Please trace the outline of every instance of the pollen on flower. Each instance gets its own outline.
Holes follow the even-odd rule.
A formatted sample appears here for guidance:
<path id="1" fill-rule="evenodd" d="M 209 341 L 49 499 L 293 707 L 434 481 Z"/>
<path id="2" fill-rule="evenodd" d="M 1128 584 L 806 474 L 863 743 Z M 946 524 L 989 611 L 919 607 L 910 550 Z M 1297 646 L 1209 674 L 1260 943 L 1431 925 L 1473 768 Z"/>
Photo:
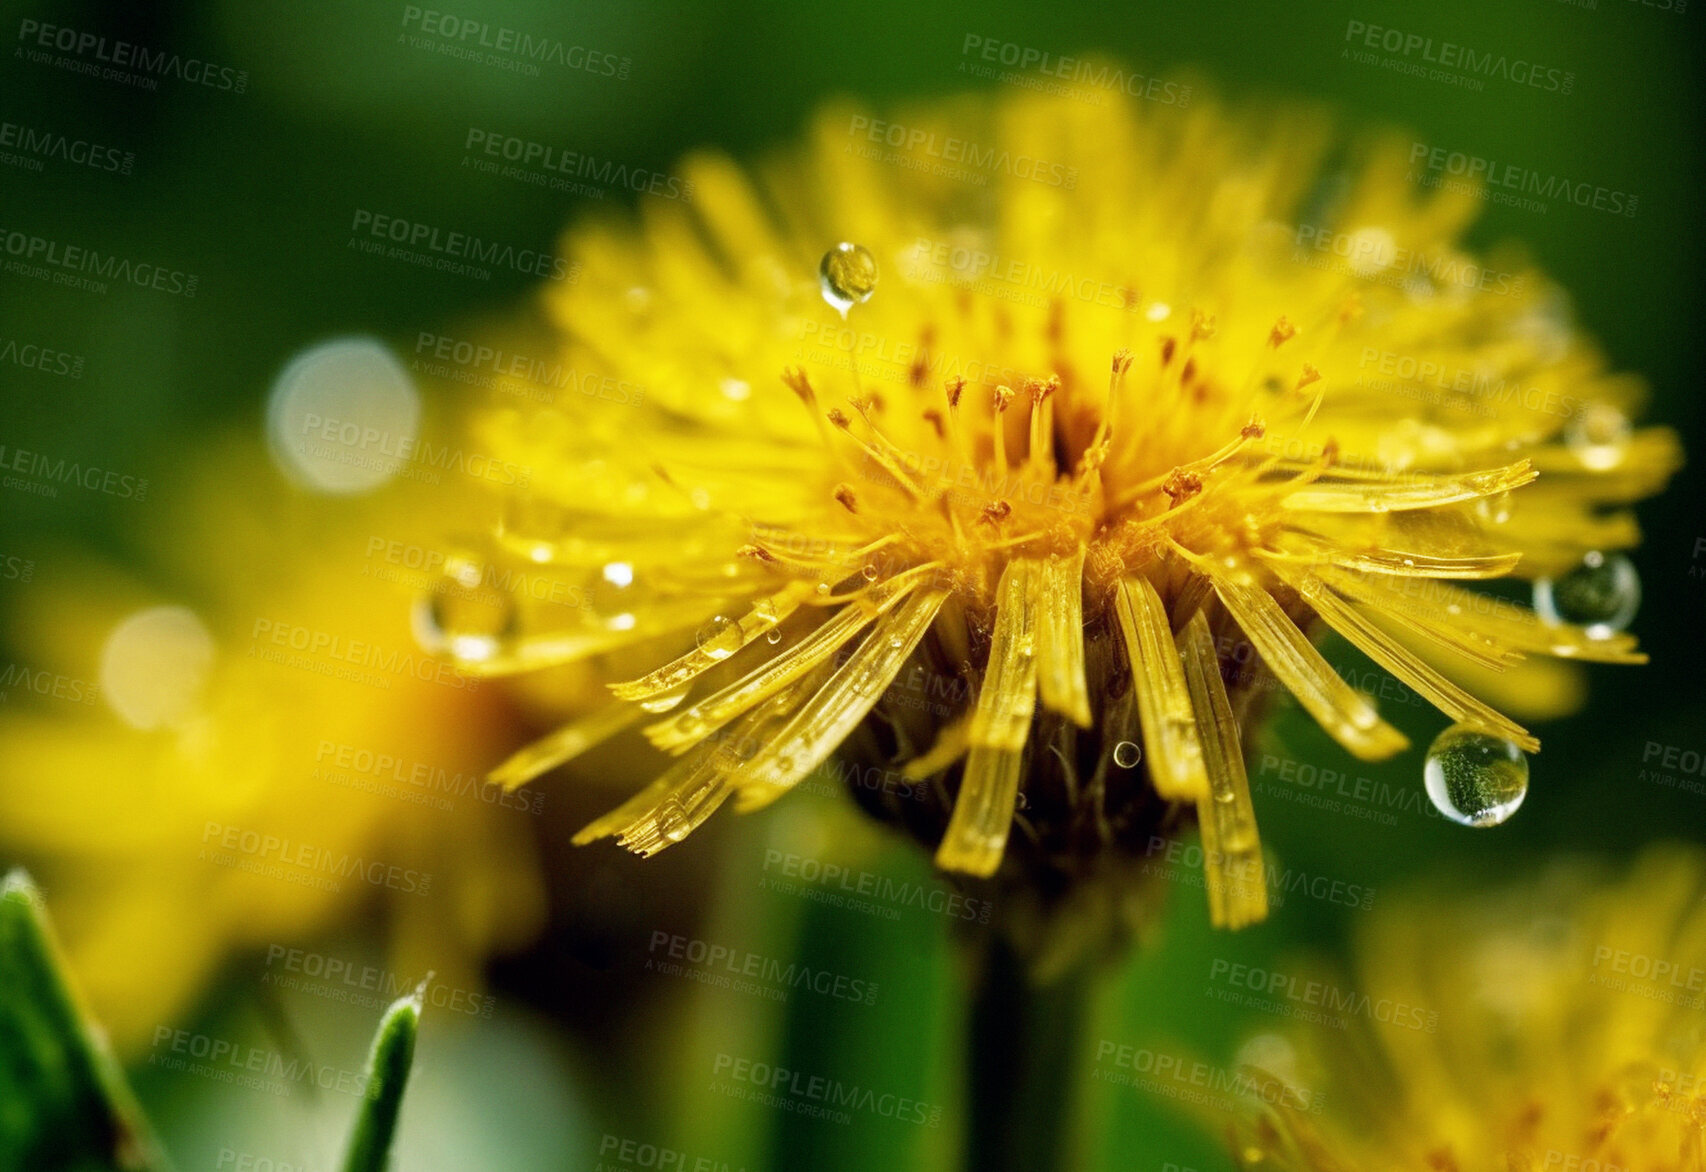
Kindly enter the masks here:
<path id="1" fill-rule="evenodd" d="M 1569 569 L 1587 548 L 1616 549 L 1636 540 L 1625 506 L 1660 486 L 1678 459 L 1668 431 L 1632 431 L 1604 469 L 1572 457 L 1559 420 L 1464 389 L 1404 396 L 1345 376 L 1367 352 L 1422 344 L 1440 369 L 1474 369 L 1615 408 L 1633 393 L 1579 337 L 1548 350 L 1530 321 L 1548 286 L 1535 274 L 1513 291 L 1421 299 L 1370 274 L 1298 265 L 1261 228 L 1288 221 L 1322 158 L 1312 136 L 1263 136 L 1204 107 L 1183 141 L 1139 109 L 1024 96 L 987 112 L 1013 152 L 1115 141 L 1143 147 L 1078 157 L 1084 180 L 1070 191 L 997 179 L 986 219 L 920 172 L 846 154 L 832 115 L 803 154 L 760 185 L 726 159 L 694 159 L 695 202 L 653 208 L 634 226 L 599 223 L 570 236 L 584 279 L 547 295 L 567 353 L 651 389 L 641 405 L 614 416 L 590 401 L 491 416 L 490 442 L 542 474 L 526 491 L 541 532 L 503 530 L 593 600 L 578 625 L 527 613 L 501 650 L 468 670 L 510 671 L 646 649 L 665 661 L 612 687 L 620 710 L 502 775 L 523 781 L 633 724 L 673 761 L 654 784 L 581 832 L 651 853 L 677 842 L 727 801 L 750 810 L 783 796 L 835 752 L 869 755 L 932 781 L 918 810 L 873 809 L 932 847 L 942 868 L 1055 893 L 1140 872 L 1149 837 L 1194 812 L 1209 860 L 1207 892 L 1215 922 L 1236 925 L 1265 915 L 1262 855 L 1241 751 L 1269 675 L 1353 755 L 1376 760 L 1408 744 L 1313 646 L 1314 629 L 1328 627 L 1448 715 L 1535 750 L 1527 730 L 1451 678 L 1456 667 L 1509 666 L 1525 654 L 1639 663 L 1631 635 L 1597 635 L 1473 592 L 1458 582 Z M 952 240 L 969 233 L 1002 255 L 1037 257 L 1059 272 L 1101 273 L 1130 294 L 1107 306 L 1057 290 L 1032 302 L 984 296 L 950 269 L 917 260 L 919 235 Z M 1450 254 L 1474 200 L 1410 192 L 1403 158 L 1380 157 L 1357 182 L 1392 218 L 1382 229 L 1423 260 Z M 856 238 L 885 275 L 879 292 L 848 308 L 859 352 L 800 344 L 844 329 L 817 286 L 824 248 Z M 889 693 L 894 680 L 914 671 L 951 681 L 955 703 L 924 708 Z M 1539 476 L 1549 482 L 1520 525 L 1489 522 L 1482 502 L 1503 500 Z M 609 562 L 635 567 L 625 592 L 593 587 Z M 649 312 L 635 315 L 624 298 L 637 283 L 650 291 Z M 752 388 L 738 402 L 714 391 L 729 376 Z M 1143 748 L 1135 769 L 1113 762 L 1119 744 Z M 710 652 L 693 634 L 720 617 Z"/>

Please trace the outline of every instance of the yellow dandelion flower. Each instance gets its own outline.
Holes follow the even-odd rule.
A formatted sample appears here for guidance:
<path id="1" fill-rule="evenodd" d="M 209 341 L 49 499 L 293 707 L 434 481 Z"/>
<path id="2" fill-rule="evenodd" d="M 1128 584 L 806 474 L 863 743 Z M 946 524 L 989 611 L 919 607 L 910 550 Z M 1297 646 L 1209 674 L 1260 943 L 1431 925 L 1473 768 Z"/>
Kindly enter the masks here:
<path id="1" fill-rule="evenodd" d="M 1569 867 L 1502 895 L 1443 902 L 1435 891 L 1384 908 L 1356 945 L 1358 1004 L 1405 1007 L 1396 1019 L 1353 1008 L 1348 1033 L 1335 1029 L 1270 1040 L 1265 1049 L 1286 1059 L 1260 1076 L 1293 1087 L 1259 1118 L 1237 1125 L 1236 1146 L 1242 1166 L 1288 1172 L 1534 1170 L 1681 1172 L 1706 1168 L 1706 859 L 1697 848 L 1650 847 L 1619 883 L 1597 882 Z"/>
<path id="2" fill-rule="evenodd" d="M 643 791 L 579 833 L 649 855 L 681 840 L 720 807 L 763 808 L 841 749 L 925 782 L 932 800 L 885 813 L 932 847 L 941 868 L 969 876 L 1020 875 L 1057 891 L 1134 862 L 1152 832 L 1194 809 L 1202 827 L 1214 921 L 1237 926 L 1265 915 L 1259 847 L 1240 736 L 1268 672 L 1352 754 L 1382 759 L 1407 743 L 1311 642 L 1316 625 L 1332 630 L 1456 720 L 1532 752 L 1536 738 L 1450 675 L 1455 666 L 1495 677 L 1526 654 L 1638 663 L 1630 635 L 1552 621 L 1459 584 L 1519 573 L 1556 576 L 1638 540 L 1626 504 L 1660 486 L 1679 459 L 1669 431 L 1627 429 L 1641 388 L 1606 365 L 1561 314 L 1558 291 L 1513 256 L 1475 259 L 1454 243 L 1477 204 L 1468 194 L 1416 192 L 1392 142 L 1329 169 L 1330 129 L 1305 116 L 1239 121 L 1205 106 L 1184 110 L 1027 97 L 934 106 L 890 122 L 838 107 L 819 117 L 807 145 L 749 173 L 719 155 L 692 156 L 681 169 L 688 198 L 643 200 L 636 222 L 613 215 L 573 228 L 564 245 L 581 278 L 545 297 L 563 391 L 548 409 L 522 407 L 544 362 L 516 363 L 477 426 L 488 447 L 539 472 L 527 490 L 503 500 L 498 555 L 550 568 L 591 601 L 584 623 L 536 622 L 528 601 L 439 616 L 441 645 L 472 673 L 503 674 L 615 653 L 649 666 L 612 681 L 615 702 L 527 748 L 494 774 L 516 786 L 630 726 L 677 761 Z M 1539 710 L 1573 694 L 1567 683 L 1540 676 Z"/>
<path id="3" fill-rule="evenodd" d="M 308 966 L 373 964 L 394 987 L 410 987 L 432 969 L 446 988 L 475 988 L 491 951 L 525 942 L 543 921 L 544 897 L 533 859 L 532 831 L 541 808 L 485 784 L 483 772 L 512 718 L 497 690 L 472 684 L 415 645 L 405 602 L 428 577 L 418 568 L 435 550 L 442 505 L 425 526 L 419 495 L 388 491 L 360 503 L 296 493 L 271 471 L 258 443 L 220 443 L 147 504 L 164 523 L 141 538 L 133 565 L 117 567 L 68 547 L 44 553 L 15 625 L 11 678 L 29 681 L 0 714 L 0 845 L 42 877 L 80 984 L 121 1050 L 144 1048 L 159 1027 L 177 1024 L 227 963 L 263 963 L 274 979 L 301 979 L 303 958 L 286 950 L 324 950 Z M 335 937 L 378 924 L 382 955 L 353 953 Z"/>

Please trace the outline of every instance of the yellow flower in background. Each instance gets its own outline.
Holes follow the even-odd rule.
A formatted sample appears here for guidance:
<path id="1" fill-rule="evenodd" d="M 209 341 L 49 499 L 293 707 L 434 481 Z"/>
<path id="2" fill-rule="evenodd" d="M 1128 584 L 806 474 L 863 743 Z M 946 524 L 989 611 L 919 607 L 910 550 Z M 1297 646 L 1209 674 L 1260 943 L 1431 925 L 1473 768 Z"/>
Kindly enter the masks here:
<path id="1" fill-rule="evenodd" d="M 170 490 L 138 505 L 147 580 L 70 548 L 43 554 L 14 626 L 16 687 L 0 715 L 0 844 L 42 877 L 81 987 L 121 1048 L 145 1046 L 155 1028 L 180 1025 L 194 998 L 226 962 L 369 928 L 383 942 L 385 970 L 410 987 L 433 969 L 448 987 L 477 988 L 481 964 L 494 948 L 525 942 L 543 919 L 543 897 L 531 856 L 540 795 L 523 803 L 485 783 L 482 772 L 513 719 L 495 690 L 464 679 L 415 645 L 405 602 L 432 579 L 421 571 L 444 538 L 445 506 L 409 482 L 362 502 L 308 495 L 285 483 L 258 442 L 230 442 L 201 457 Z"/>
<path id="2" fill-rule="evenodd" d="M 1706 858 L 1697 848 L 1649 847 L 1620 882 L 1597 881 L 1579 869 L 1558 866 L 1541 881 L 1498 894 L 1421 892 L 1383 909 L 1356 943 L 1357 988 L 1370 1005 L 1410 1007 L 1414 1011 L 1392 1024 L 1371 1024 L 1367 1012 L 1353 1013 L 1352 1036 L 1333 1030 L 1293 1037 L 1285 1069 L 1265 1072 L 1271 1078 L 1297 1081 L 1296 1093 L 1272 1097 L 1285 1104 L 1239 1130 L 1237 1146 L 1242 1166 L 1291 1172 L 1542 1170 L 1678 1172 L 1706 1168 Z M 1429 1029 L 1411 1028 L 1424 1015 L 1438 1023 Z"/>
<path id="3" fill-rule="evenodd" d="M 1518 709 L 1544 715 L 1569 706 L 1580 691 L 1560 670 L 1520 675 L 1523 655 L 1636 663 L 1623 549 L 1638 541 L 1628 503 L 1659 488 L 1679 461 L 1671 432 L 1629 428 L 1641 393 L 1570 326 L 1558 291 L 1513 255 L 1473 258 L 1455 243 L 1477 204 L 1471 194 L 1417 191 L 1393 142 L 1334 162 L 1331 128 L 1295 112 L 1241 121 L 1207 107 L 1110 105 L 1031 96 L 935 106 L 891 121 L 831 108 L 805 145 L 749 173 L 715 154 L 686 161 L 682 200 L 643 200 L 636 222 L 611 215 L 574 228 L 564 246 L 581 279 L 546 294 L 551 357 L 519 358 L 539 342 L 511 334 L 479 442 L 539 472 L 524 491 L 504 490 L 494 558 L 549 570 L 591 602 L 567 624 L 526 597 L 463 595 L 434 606 L 437 645 L 478 676 L 594 659 L 616 699 L 509 760 L 493 776 L 514 787 L 633 725 L 676 762 L 634 798 L 580 832 L 648 855 L 681 840 L 728 800 L 748 811 L 780 798 L 838 750 L 925 783 L 930 797 L 878 810 L 932 846 L 942 869 L 1062 891 L 1139 859 L 1150 836 L 1193 807 L 1201 823 L 1214 921 L 1236 926 L 1266 914 L 1260 846 L 1241 756 L 1242 732 L 1269 672 L 1347 750 L 1367 760 L 1396 754 L 1407 742 L 1310 642 L 1317 619 L 1465 727 L 1435 762 L 1464 822 L 1498 816 L 1533 736 L 1481 697 L 1532 693 Z M 1545 579 L 1546 615 L 1456 584 L 1516 575 Z M 527 404 L 542 376 L 574 390 L 546 408 Z"/>

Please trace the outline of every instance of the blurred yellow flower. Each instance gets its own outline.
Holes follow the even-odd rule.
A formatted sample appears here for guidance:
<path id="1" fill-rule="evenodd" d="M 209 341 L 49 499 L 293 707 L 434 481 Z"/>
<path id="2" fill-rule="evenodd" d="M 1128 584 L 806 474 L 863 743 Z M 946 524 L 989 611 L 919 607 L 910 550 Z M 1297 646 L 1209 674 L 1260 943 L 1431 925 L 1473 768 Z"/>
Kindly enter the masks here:
<path id="1" fill-rule="evenodd" d="M 1706 858 L 1697 848 L 1649 847 L 1620 882 L 1595 882 L 1581 869 L 1557 868 L 1543 879 L 1500 894 L 1422 891 L 1381 911 L 1356 944 L 1357 988 L 1370 1005 L 1411 1007 L 1409 1013 L 1385 1025 L 1354 1013 L 1350 1030 L 1293 1035 L 1283 1068 L 1262 1073 L 1305 1087 L 1238 1131 L 1237 1150 L 1243 1167 L 1304 1172 L 1480 1172 L 1664 1172 L 1706 1168 Z"/>
<path id="2" fill-rule="evenodd" d="M 390 970 L 410 986 L 433 968 L 449 986 L 478 986 L 480 962 L 494 948 L 529 938 L 544 911 L 530 837 L 539 797 L 523 803 L 484 782 L 482 767 L 506 735 L 506 707 L 493 688 L 476 686 L 415 645 L 405 602 L 432 580 L 420 570 L 442 541 L 446 507 L 408 484 L 360 501 L 309 496 L 285 484 L 257 442 L 231 443 L 195 460 L 178 485 L 150 502 L 137 573 L 68 548 L 46 553 L 15 617 L 16 687 L 0 716 L 0 848 L 35 867 L 53 904 L 77 979 L 120 1047 L 133 1048 L 183 1013 L 210 977 L 245 950 L 269 951 L 378 921 Z"/>
<path id="3" fill-rule="evenodd" d="M 1238 926 L 1266 913 L 1259 846 L 1239 730 L 1266 678 L 1239 665 L 1255 657 L 1351 753 L 1380 759 L 1407 743 L 1306 637 L 1317 618 L 1450 716 L 1515 752 L 1539 747 L 1529 733 L 1435 664 L 1543 714 L 1573 703 L 1580 690 L 1557 671 L 1497 682 L 1525 654 L 1638 663 L 1632 638 L 1583 603 L 1627 609 L 1591 580 L 1546 618 L 1455 581 L 1569 574 L 1638 540 L 1626 504 L 1660 487 L 1679 459 L 1668 430 L 1629 430 L 1640 386 L 1613 373 L 1564 316 L 1559 292 L 1511 254 L 1475 259 L 1454 243 L 1478 203 L 1470 193 L 1416 191 L 1400 145 L 1385 141 L 1327 174 L 1332 128 L 1295 111 L 1238 121 L 1211 109 L 1027 97 L 940 105 L 889 121 L 837 107 L 818 118 L 808 145 L 750 173 L 713 154 L 683 164 L 685 199 L 644 199 L 636 225 L 612 216 L 571 230 L 564 249 L 582 277 L 547 294 L 550 358 L 505 337 L 481 442 L 540 475 L 503 495 L 498 555 L 553 572 L 592 604 L 564 624 L 524 597 L 459 598 L 436 609 L 438 644 L 473 674 L 505 674 L 618 653 L 647 664 L 629 679 L 606 667 L 617 701 L 517 755 L 493 775 L 513 787 L 648 717 L 645 738 L 680 760 L 647 789 L 582 831 L 648 855 L 682 839 L 730 798 L 747 811 L 776 800 L 840 749 L 927 782 L 931 801 L 889 810 L 953 872 L 1026 874 L 1058 889 L 1133 860 L 1181 808 L 1199 813 L 1215 922 Z"/>

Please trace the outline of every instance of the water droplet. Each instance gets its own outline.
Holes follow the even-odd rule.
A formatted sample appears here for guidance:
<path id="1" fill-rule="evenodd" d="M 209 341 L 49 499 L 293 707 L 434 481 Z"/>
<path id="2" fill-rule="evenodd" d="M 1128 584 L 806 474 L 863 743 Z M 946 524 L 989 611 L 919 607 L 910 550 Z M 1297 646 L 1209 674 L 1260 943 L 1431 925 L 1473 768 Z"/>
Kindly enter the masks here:
<path id="1" fill-rule="evenodd" d="M 1521 805 L 1527 793 L 1529 768 L 1526 756 L 1513 742 L 1470 725 L 1460 724 L 1447 728 L 1430 745 L 1424 765 L 1425 788 L 1432 803 L 1444 816 L 1465 826 L 1484 827 L 1504 823 Z"/>
<path id="2" fill-rule="evenodd" d="M 824 300 L 844 317 L 852 306 L 866 302 L 874 292 L 878 277 L 876 260 L 868 249 L 855 243 L 843 242 L 826 252 L 820 265 L 820 286 Z"/>
<path id="3" fill-rule="evenodd" d="M 767 642 L 772 645 L 780 644 L 782 637 L 782 633 L 778 630 L 773 628 L 767 631 L 765 637 Z"/>
<path id="4" fill-rule="evenodd" d="M 1145 316 L 1149 322 L 1157 323 L 1167 320 L 1171 314 L 1171 307 L 1165 302 L 1155 302 L 1150 305 L 1145 312 Z"/>
<path id="5" fill-rule="evenodd" d="M 631 629 L 635 624 L 634 606 L 640 595 L 633 568 L 629 562 L 608 562 L 598 574 L 587 593 L 587 605 L 598 620 L 611 629 L 620 630 Z"/>
<path id="6" fill-rule="evenodd" d="M 1622 463 L 1632 428 L 1628 419 L 1617 407 L 1604 403 L 1591 403 L 1573 420 L 1566 431 L 1566 441 L 1571 450 L 1587 469 L 1603 472 Z"/>
<path id="7" fill-rule="evenodd" d="M 722 379 L 719 384 L 719 388 L 724 397 L 732 402 L 744 402 L 750 398 L 751 390 L 750 384 L 746 381 L 730 377 Z"/>
<path id="8" fill-rule="evenodd" d="M 1475 506 L 1476 514 L 1484 524 L 1502 525 L 1508 522 L 1512 514 L 1512 494 L 1508 489 L 1477 500 Z"/>
<path id="9" fill-rule="evenodd" d="M 831 590 L 831 585 L 827 582 L 820 581 L 815 588 L 817 594 L 821 596 L 826 596 L 830 594 Z"/>
<path id="10" fill-rule="evenodd" d="M 1029 808 L 1029 801 L 1027 795 L 1022 792 L 1018 792 L 1016 799 L 1016 808 L 1019 810 L 1024 810 Z"/>
<path id="11" fill-rule="evenodd" d="M 1133 768 L 1142 760 L 1142 749 L 1133 741 L 1123 740 L 1116 744 L 1113 751 L 1113 759 L 1116 765 L 1127 770 Z"/>
<path id="12" fill-rule="evenodd" d="M 1594 552 L 1587 553 L 1578 567 L 1557 578 L 1541 577 L 1534 582 L 1534 610 L 1544 621 L 1582 626 L 1590 638 L 1603 639 L 1623 630 L 1633 618 L 1639 606 L 1641 594 L 1639 577 L 1632 562 L 1622 554 Z"/>
<path id="13" fill-rule="evenodd" d="M 679 842 L 686 838 L 691 828 L 685 806 L 678 799 L 670 798 L 660 805 L 655 818 L 657 829 L 665 838 L 672 842 Z"/>
<path id="14" fill-rule="evenodd" d="M 500 576 L 482 561 L 468 554 L 458 553 L 447 557 L 439 578 L 429 596 L 417 610 L 416 637 L 427 649 L 466 661 L 485 661 L 498 655 L 505 644 L 517 635 L 520 616 L 518 601 L 513 593 L 500 584 Z"/>
<path id="15" fill-rule="evenodd" d="M 719 661 L 727 658 L 739 650 L 744 643 L 745 637 L 739 624 L 726 616 L 719 615 L 713 617 L 699 629 L 696 635 L 696 643 L 699 650 L 712 659 Z"/>
<path id="16" fill-rule="evenodd" d="M 875 581 L 879 575 L 878 566 L 868 563 L 861 568 L 861 576 L 868 582 Z"/>
<path id="17" fill-rule="evenodd" d="M 661 713 L 674 709 L 690 692 L 690 682 L 684 682 L 674 687 L 639 701 L 639 708 L 649 713 Z"/>

